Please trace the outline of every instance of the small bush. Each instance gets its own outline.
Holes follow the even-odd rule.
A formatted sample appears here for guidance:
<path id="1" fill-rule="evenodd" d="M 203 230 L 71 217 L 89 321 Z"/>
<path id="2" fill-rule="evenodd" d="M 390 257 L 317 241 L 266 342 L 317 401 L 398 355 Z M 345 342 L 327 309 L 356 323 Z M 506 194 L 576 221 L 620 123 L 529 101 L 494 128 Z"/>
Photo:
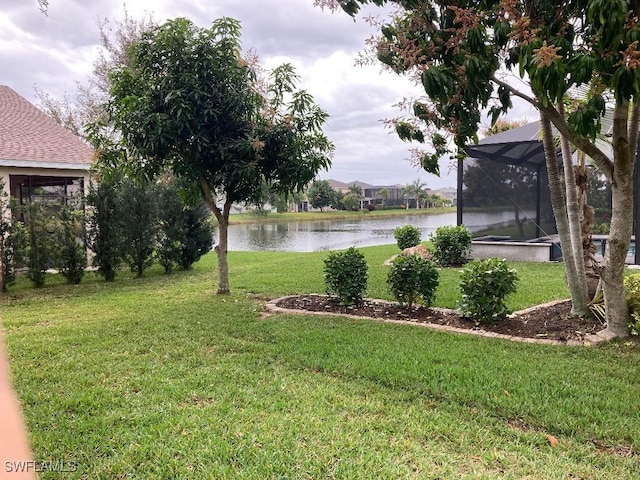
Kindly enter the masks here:
<path id="1" fill-rule="evenodd" d="M 417 255 L 411 255 L 409 256 L 398 256 L 393 262 L 387 278 L 387 283 L 391 293 L 394 297 L 401 305 L 406 305 L 409 309 L 417 302 L 430 307 L 435 297 L 435 292 L 439 283 L 438 278 L 438 272 L 434 263 Z"/>
<path id="2" fill-rule="evenodd" d="M 630 333 L 633 335 L 640 335 L 640 274 L 635 274 L 624 277 L 624 285 L 628 304 L 632 319 L 629 325 Z"/>
<path id="3" fill-rule="evenodd" d="M 420 230 L 416 227 L 411 225 L 406 225 L 401 227 L 397 227 L 394 231 L 394 238 L 396 239 L 398 247 L 402 250 L 418 245 L 421 241 L 421 234 Z"/>
<path id="4" fill-rule="evenodd" d="M 432 244 L 432 250 L 433 256 L 437 263 L 442 266 L 455 266 L 465 264 L 471 247 L 472 239 L 471 232 L 463 225 L 457 226 L 442 226 L 437 228 L 434 234 L 431 234 L 429 238 Z"/>
<path id="5" fill-rule="evenodd" d="M 59 214 L 53 240 L 54 261 L 54 265 L 65 278 L 69 284 L 79 284 L 84 275 L 87 264 L 87 255 L 84 247 L 83 236 L 83 211 L 70 205 L 63 205 Z"/>
<path id="6" fill-rule="evenodd" d="M 366 288 L 368 276 L 368 268 L 363 255 L 353 247 L 341 252 L 332 252 L 325 260 L 324 277 L 327 294 L 333 296 L 337 297 L 342 305 L 355 305 L 361 303 Z"/>
<path id="7" fill-rule="evenodd" d="M 516 284 L 518 280 L 516 271 L 510 268 L 504 260 L 493 258 L 482 260 L 473 260 L 466 265 L 461 274 L 460 285 L 462 296 L 459 307 L 460 316 L 469 317 L 479 322 L 489 322 L 494 323 L 506 317 L 510 312 L 504 301 L 507 296 L 516 291 Z"/>
<path id="8" fill-rule="evenodd" d="M 632 318 L 629 324 L 629 330 L 631 335 L 634 336 L 640 336 L 640 312 L 633 312 L 632 314 Z"/>

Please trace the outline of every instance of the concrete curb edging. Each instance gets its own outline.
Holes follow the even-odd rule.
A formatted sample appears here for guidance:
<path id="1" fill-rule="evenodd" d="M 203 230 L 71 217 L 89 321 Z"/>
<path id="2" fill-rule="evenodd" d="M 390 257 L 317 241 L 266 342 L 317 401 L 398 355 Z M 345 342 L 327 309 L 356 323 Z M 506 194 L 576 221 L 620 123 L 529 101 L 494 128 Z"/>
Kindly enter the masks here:
<path id="1" fill-rule="evenodd" d="M 276 306 L 278 302 L 289 298 L 297 297 L 300 295 L 288 295 L 268 301 L 265 305 L 265 310 L 270 313 L 281 314 L 307 315 L 343 317 L 357 319 L 367 319 L 385 323 L 392 323 L 410 325 L 434 330 L 460 334 L 472 335 L 489 338 L 502 339 L 517 342 L 546 345 L 571 346 L 589 346 L 610 341 L 612 339 L 602 332 L 586 336 L 583 341 L 572 340 L 566 341 L 553 340 L 549 339 L 520 337 L 486 331 L 481 329 L 477 330 L 464 329 L 450 326 L 403 320 L 385 319 L 347 314 L 328 312 L 317 312 L 294 309 L 290 309 Z M 514 312 L 514 314 L 526 313 L 540 306 L 537 306 Z M 550 306 L 561 302 L 565 300 L 558 300 L 540 305 L 541 306 Z M 453 312 L 453 310 L 435 307 L 431 307 L 432 309 L 444 312 Z M 382 303 L 393 303 L 378 299 L 366 299 Z"/>

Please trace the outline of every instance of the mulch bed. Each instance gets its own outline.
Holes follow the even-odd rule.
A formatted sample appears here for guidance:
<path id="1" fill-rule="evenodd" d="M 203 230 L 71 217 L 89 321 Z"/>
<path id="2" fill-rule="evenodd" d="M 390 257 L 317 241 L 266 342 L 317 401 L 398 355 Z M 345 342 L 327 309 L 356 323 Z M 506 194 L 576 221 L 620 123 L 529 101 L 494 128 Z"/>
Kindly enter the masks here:
<path id="1" fill-rule="evenodd" d="M 582 341 L 586 335 L 594 334 L 603 329 L 604 325 L 597 319 L 585 319 L 570 316 L 571 305 L 569 300 L 551 304 L 547 304 L 516 313 L 494 325 L 488 324 L 477 325 L 475 321 L 461 317 L 453 311 L 419 306 L 409 310 L 394 303 L 372 300 L 365 300 L 361 305 L 348 307 L 339 305 L 337 301 L 327 296 L 311 294 L 288 297 L 277 302 L 277 307 L 313 312 L 323 312 L 361 316 L 392 321 L 398 320 L 433 324 L 471 330 L 482 330 L 517 337 L 563 341 Z"/>

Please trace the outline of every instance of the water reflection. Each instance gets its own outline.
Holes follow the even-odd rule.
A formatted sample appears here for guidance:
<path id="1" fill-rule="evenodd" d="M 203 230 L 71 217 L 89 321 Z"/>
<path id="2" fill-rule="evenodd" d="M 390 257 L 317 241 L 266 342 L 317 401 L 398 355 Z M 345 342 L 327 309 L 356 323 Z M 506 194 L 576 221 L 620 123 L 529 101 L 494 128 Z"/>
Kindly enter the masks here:
<path id="1" fill-rule="evenodd" d="M 396 217 L 380 217 L 361 219 L 310 221 L 299 221 L 229 225 L 229 251 L 261 251 L 265 250 L 307 252 L 314 251 L 343 249 L 352 246 L 361 247 L 396 243 L 393 234 L 396 227 L 410 224 L 420 228 L 424 240 L 441 225 L 456 225 L 456 213 L 448 213 L 437 215 L 407 215 Z M 513 215 L 509 212 L 497 212 L 489 214 L 483 213 L 476 218 L 468 217 L 469 227 L 473 232 L 475 226 L 503 221 L 503 215 Z"/>

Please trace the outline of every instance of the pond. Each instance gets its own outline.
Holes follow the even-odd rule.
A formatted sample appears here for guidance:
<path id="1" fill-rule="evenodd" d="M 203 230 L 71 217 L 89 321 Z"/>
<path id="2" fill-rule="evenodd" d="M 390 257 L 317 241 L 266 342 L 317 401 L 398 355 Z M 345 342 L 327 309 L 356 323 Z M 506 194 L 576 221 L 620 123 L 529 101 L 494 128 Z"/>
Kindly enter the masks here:
<path id="1" fill-rule="evenodd" d="M 435 215 L 406 215 L 390 217 L 373 217 L 367 218 L 365 213 L 362 219 L 327 220 L 319 221 L 293 221 L 229 225 L 229 251 L 283 251 L 304 252 L 345 249 L 351 246 L 359 247 L 392 244 L 396 242 L 393 235 L 395 228 L 409 224 L 421 229 L 423 241 L 439 227 L 445 225 L 456 225 L 456 213 L 447 213 Z M 466 216 L 467 226 L 472 232 L 487 224 L 496 224 L 513 221 L 513 212 L 493 212 Z"/>

